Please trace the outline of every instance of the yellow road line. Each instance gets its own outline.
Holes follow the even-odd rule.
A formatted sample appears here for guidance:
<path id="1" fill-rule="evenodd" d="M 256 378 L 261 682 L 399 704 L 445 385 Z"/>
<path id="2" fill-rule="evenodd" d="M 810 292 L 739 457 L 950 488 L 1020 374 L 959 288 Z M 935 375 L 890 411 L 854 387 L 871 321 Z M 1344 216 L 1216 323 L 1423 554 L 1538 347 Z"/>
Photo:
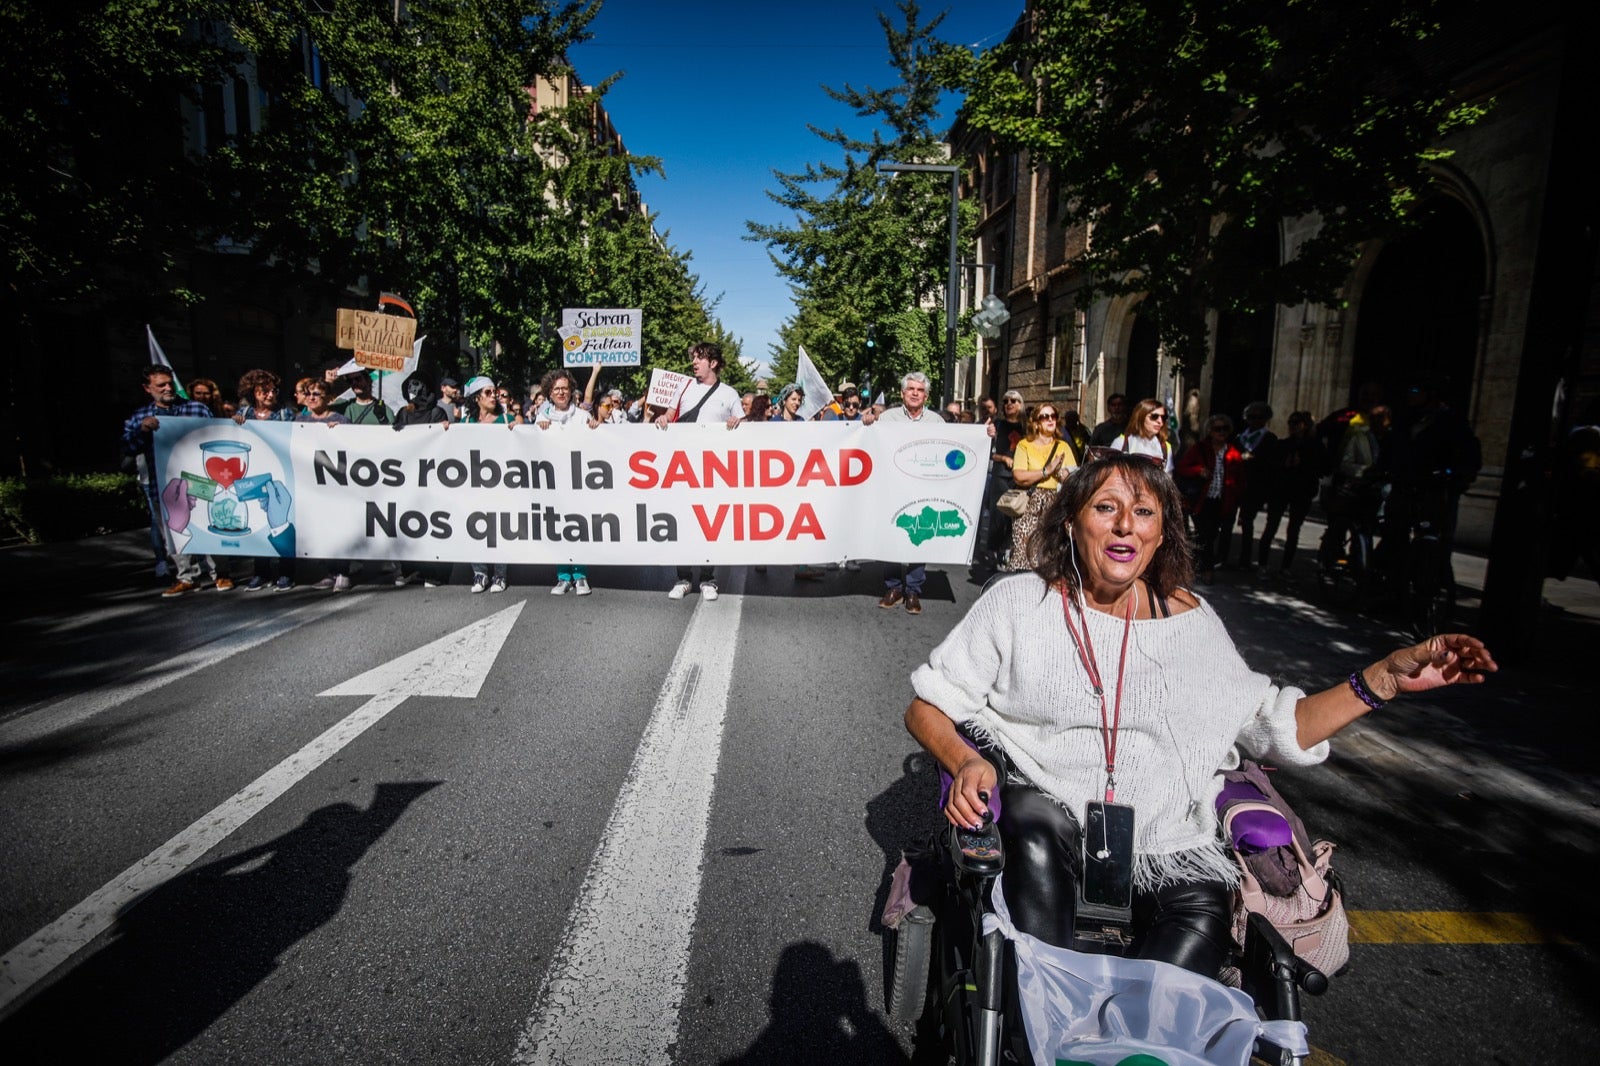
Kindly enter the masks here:
<path id="1" fill-rule="evenodd" d="M 1350 942 L 1357 944 L 1537 944 L 1570 942 L 1565 936 L 1540 927 L 1530 915 L 1504 912 L 1390 911 L 1352 911 L 1348 912 L 1350 922 Z"/>

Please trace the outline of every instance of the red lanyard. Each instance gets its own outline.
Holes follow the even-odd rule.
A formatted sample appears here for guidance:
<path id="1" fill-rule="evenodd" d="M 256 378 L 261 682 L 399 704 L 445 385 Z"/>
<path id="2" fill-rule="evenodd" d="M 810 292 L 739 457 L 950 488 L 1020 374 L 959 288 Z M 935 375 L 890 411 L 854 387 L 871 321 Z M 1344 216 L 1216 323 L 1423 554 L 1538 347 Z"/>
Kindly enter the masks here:
<path id="1" fill-rule="evenodd" d="M 1104 801 L 1111 804 L 1115 798 L 1115 760 L 1120 719 L 1120 707 L 1127 653 L 1132 621 L 1137 607 L 1137 585 L 1130 597 L 1126 614 L 1113 709 L 1108 713 L 1103 682 L 1089 635 L 1086 616 L 1081 604 L 1078 611 L 1084 618 L 1081 636 L 1073 621 L 1070 597 L 1064 581 L 1061 586 L 1065 619 L 1084 668 L 1101 702 L 1101 734 L 1106 763 L 1107 782 Z"/>

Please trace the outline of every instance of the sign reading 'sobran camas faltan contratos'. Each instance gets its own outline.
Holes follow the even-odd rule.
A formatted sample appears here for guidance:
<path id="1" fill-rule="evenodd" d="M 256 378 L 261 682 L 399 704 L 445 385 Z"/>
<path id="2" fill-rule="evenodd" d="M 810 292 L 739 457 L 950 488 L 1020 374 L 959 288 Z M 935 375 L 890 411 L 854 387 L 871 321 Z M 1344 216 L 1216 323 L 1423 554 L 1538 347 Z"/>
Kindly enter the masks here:
<path id="1" fill-rule="evenodd" d="M 413 353 L 417 324 L 415 318 L 339 307 L 337 312 L 336 343 L 338 347 L 355 349 L 353 358 L 359 365 L 371 369 L 395 372 L 402 371 Z"/>
<path id="2" fill-rule="evenodd" d="M 562 310 L 562 326 L 557 330 L 562 339 L 564 366 L 568 368 L 598 365 L 618 366 L 622 365 L 637 366 L 642 363 L 642 309 L 588 308 L 567 308 Z"/>
<path id="3" fill-rule="evenodd" d="M 987 469 L 989 442 L 982 426 L 853 425 L 832 423 L 738 427 L 718 425 L 565 427 L 541 430 L 535 426 L 372 427 L 163 418 L 154 440 L 166 521 L 181 553 L 525 563 L 658 564 L 720 563 L 791 564 L 861 559 L 961 563 L 970 555 Z"/>

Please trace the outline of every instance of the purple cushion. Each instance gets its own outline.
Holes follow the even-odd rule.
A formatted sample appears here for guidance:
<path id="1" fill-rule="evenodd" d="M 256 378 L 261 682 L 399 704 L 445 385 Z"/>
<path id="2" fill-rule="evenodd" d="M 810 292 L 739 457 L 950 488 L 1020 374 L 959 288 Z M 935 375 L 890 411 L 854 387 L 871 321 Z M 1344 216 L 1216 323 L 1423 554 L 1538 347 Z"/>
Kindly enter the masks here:
<path id="1" fill-rule="evenodd" d="M 1230 827 L 1234 848 L 1244 854 L 1251 854 L 1277 847 L 1285 847 L 1292 844 L 1293 834 L 1288 822 L 1283 816 L 1274 811 L 1249 810 L 1241 812 L 1233 817 Z"/>

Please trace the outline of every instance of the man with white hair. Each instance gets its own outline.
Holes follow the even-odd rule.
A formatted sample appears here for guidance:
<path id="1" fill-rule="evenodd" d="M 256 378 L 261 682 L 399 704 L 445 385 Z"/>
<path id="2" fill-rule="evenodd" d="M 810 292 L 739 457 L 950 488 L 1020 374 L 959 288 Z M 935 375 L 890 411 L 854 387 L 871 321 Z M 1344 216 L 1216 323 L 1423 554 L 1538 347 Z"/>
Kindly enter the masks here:
<path id="1" fill-rule="evenodd" d="M 901 405 L 887 408 L 880 416 L 870 411 L 863 414 L 862 423 L 867 426 L 877 423 L 943 423 L 942 417 L 926 407 L 930 386 L 928 377 L 923 372 L 911 371 L 901 379 Z M 908 614 L 921 614 L 921 594 L 926 578 L 925 564 L 918 562 L 887 566 L 885 576 L 886 592 L 878 603 L 879 608 L 892 609 L 904 602 Z M 993 424 L 988 427 L 990 435 L 994 434 Z"/>

